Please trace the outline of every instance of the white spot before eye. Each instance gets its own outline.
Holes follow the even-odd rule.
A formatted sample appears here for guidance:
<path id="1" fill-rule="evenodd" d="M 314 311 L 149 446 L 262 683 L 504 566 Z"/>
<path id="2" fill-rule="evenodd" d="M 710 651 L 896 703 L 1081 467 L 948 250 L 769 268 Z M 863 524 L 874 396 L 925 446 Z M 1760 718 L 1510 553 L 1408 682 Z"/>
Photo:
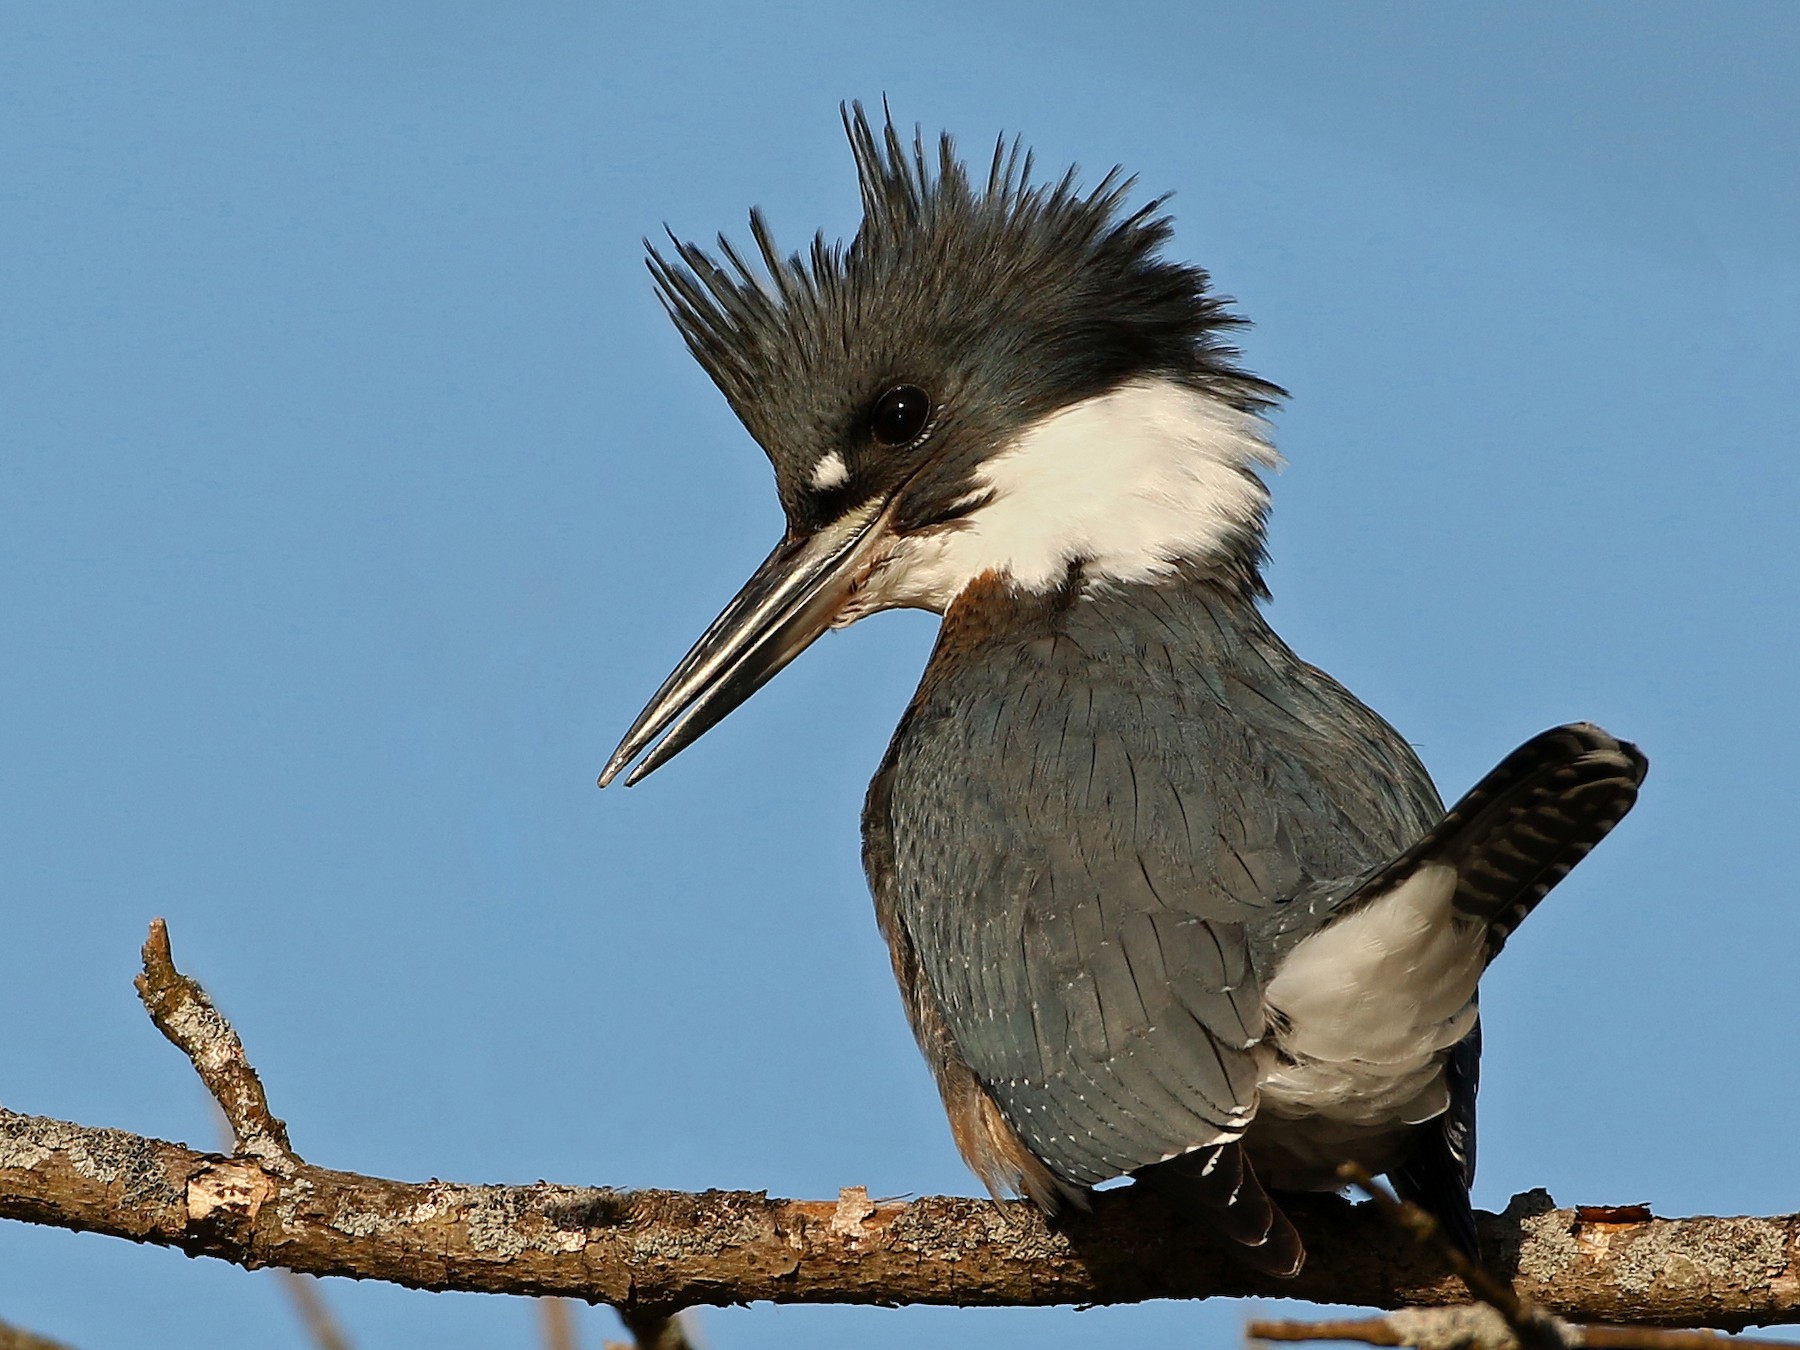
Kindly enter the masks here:
<path id="1" fill-rule="evenodd" d="M 811 476 L 811 486 L 817 491 L 827 491 L 841 486 L 847 482 L 850 476 L 848 468 L 840 454 L 834 451 L 824 456 L 816 465 Z"/>

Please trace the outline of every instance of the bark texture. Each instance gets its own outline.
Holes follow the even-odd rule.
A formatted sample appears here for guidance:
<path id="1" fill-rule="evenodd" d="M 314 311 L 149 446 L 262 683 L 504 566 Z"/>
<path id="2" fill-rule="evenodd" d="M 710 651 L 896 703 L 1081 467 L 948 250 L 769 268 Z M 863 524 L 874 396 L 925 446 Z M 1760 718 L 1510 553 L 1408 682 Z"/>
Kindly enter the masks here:
<path id="1" fill-rule="evenodd" d="M 1284 1282 L 1249 1272 L 1174 1216 L 1125 1190 L 1100 1194 L 1093 1212 L 1050 1228 L 1030 1205 L 938 1197 L 879 1204 L 853 1188 L 834 1201 L 782 1201 L 757 1192 L 629 1192 L 542 1183 L 525 1187 L 403 1182 L 333 1171 L 286 1156 L 220 1156 L 177 1144 L 0 1109 L 0 1217 L 151 1242 L 248 1266 L 381 1280 L 416 1288 L 566 1296 L 609 1303 L 630 1314 L 663 1315 L 687 1306 L 749 1302 L 1001 1305 L 1104 1304 L 1156 1298 L 1254 1295 L 1386 1308 L 1463 1303 L 1463 1286 L 1372 1207 L 1329 1198 L 1295 1207 L 1311 1256 L 1299 1278 Z M 1633 1211 L 1558 1209 L 1542 1191 L 1516 1197 L 1503 1215 L 1482 1215 L 1482 1238 L 1497 1273 L 1513 1279 L 1520 1294 L 1571 1320 L 1725 1329 L 1800 1321 L 1800 1217 L 1663 1219 Z"/>
<path id="2" fill-rule="evenodd" d="M 236 1153 L 274 1158 L 293 1156 L 285 1124 L 271 1113 L 261 1080 L 249 1063 L 240 1039 L 199 983 L 175 969 L 165 920 L 154 919 L 142 950 L 143 970 L 133 983 L 152 1022 L 186 1056 L 223 1113 L 236 1141 Z"/>

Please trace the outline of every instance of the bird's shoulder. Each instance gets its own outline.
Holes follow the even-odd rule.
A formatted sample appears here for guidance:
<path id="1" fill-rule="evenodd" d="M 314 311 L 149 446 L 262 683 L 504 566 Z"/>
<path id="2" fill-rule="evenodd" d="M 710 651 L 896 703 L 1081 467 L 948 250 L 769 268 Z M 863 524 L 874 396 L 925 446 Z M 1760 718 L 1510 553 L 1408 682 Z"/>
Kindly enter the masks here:
<path id="1" fill-rule="evenodd" d="M 1021 594 L 992 577 L 971 587 L 947 613 L 937 647 L 888 753 L 876 790 L 894 848 L 897 864 L 941 867 L 949 850 L 1016 859 L 1063 852 L 1099 872 L 1115 866 L 1146 867 L 1180 894 L 1175 905 L 1218 917 L 1284 900 L 1313 883 L 1356 875 L 1407 847 L 1435 822 L 1442 808 L 1418 759 L 1394 730 L 1329 676 L 1297 658 L 1269 628 L 1250 598 L 1218 586 L 1183 581 L 1085 592 L 1074 579 L 1060 592 Z"/>

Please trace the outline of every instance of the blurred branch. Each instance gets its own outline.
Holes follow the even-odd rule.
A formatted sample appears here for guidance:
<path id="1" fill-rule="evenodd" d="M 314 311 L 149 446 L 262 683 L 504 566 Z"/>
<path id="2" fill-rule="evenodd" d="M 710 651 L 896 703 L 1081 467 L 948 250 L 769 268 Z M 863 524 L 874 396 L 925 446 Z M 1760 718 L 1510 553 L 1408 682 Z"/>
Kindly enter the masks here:
<path id="1" fill-rule="evenodd" d="M 1487 1304 L 1465 1304 L 1451 1307 L 1402 1309 L 1377 1318 L 1316 1321 L 1251 1321 L 1245 1335 L 1254 1342 L 1348 1342 L 1391 1347 L 1414 1347 L 1418 1350 L 1520 1350 L 1521 1343 L 1504 1316 Z M 1723 1336 L 1716 1332 L 1645 1327 L 1589 1326 L 1553 1318 L 1558 1345 L 1569 1350 L 1792 1350 L 1792 1343 Z"/>
<path id="2" fill-rule="evenodd" d="M 321 1293 L 313 1277 L 282 1269 L 280 1274 L 285 1291 L 311 1344 L 319 1350 L 351 1350 L 352 1343 Z"/>
<path id="3" fill-rule="evenodd" d="M 542 1333 L 544 1350 L 577 1350 L 578 1343 L 574 1322 L 572 1301 L 564 1298 L 543 1298 L 536 1301 Z"/>
<path id="4" fill-rule="evenodd" d="M 0 1321 L 0 1350 L 70 1350 L 64 1343 L 47 1338 Z"/>
<path id="5" fill-rule="evenodd" d="M 146 1004 L 225 1106 L 241 1145 L 234 1157 L 122 1132 L 0 1110 L 0 1218 L 101 1233 L 256 1267 L 374 1279 L 416 1288 L 573 1297 L 612 1304 L 640 1336 L 683 1307 L 750 1302 L 1023 1306 L 1247 1295 L 1388 1308 L 1451 1305 L 1465 1298 L 1459 1281 L 1372 1208 L 1325 1196 L 1293 1204 L 1312 1257 L 1299 1277 L 1285 1282 L 1251 1273 L 1187 1222 L 1127 1188 L 1096 1194 L 1092 1212 L 1049 1225 L 1030 1204 L 938 1197 L 878 1204 L 854 1188 L 833 1201 L 780 1201 L 760 1192 L 620 1191 L 543 1183 L 521 1187 L 402 1182 L 314 1167 L 292 1155 L 236 1039 L 196 984 L 173 970 L 160 928 L 147 946 Z M 1659 1219 L 1641 1211 L 1562 1211 L 1538 1191 L 1481 1220 L 1483 1245 L 1520 1294 L 1560 1316 L 1641 1326 L 1741 1326 L 1800 1321 L 1800 1217 Z"/>
<path id="6" fill-rule="evenodd" d="M 1535 1303 L 1520 1296 L 1513 1286 L 1492 1273 L 1446 1237 L 1436 1218 L 1419 1205 L 1399 1200 L 1362 1166 L 1349 1162 L 1339 1169 L 1340 1178 L 1362 1190 L 1374 1205 L 1395 1226 L 1411 1235 L 1419 1246 L 1434 1255 L 1458 1277 L 1471 1297 L 1498 1316 L 1502 1325 L 1501 1334 L 1524 1350 L 1560 1350 L 1579 1343 L 1571 1338 L 1572 1328 Z M 1484 1327 L 1492 1328 L 1493 1318 L 1479 1316 L 1475 1318 Z M 1444 1310 L 1447 1316 L 1456 1310 Z"/>

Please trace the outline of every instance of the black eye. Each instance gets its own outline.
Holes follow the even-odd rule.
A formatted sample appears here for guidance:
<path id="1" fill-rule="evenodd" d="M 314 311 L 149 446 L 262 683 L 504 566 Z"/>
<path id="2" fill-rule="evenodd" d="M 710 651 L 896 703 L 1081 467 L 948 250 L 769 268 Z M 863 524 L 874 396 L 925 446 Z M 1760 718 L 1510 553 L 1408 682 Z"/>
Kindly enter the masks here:
<path id="1" fill-rule="evenodd" d="M 870 415 L 869 428 L 875 440 L 888 447 L 904 446 L 917 439 L 926 426 L 931 410 L 930 400 L 924 391 L 910 384 L 891 388 L 877 400 Z"/>

